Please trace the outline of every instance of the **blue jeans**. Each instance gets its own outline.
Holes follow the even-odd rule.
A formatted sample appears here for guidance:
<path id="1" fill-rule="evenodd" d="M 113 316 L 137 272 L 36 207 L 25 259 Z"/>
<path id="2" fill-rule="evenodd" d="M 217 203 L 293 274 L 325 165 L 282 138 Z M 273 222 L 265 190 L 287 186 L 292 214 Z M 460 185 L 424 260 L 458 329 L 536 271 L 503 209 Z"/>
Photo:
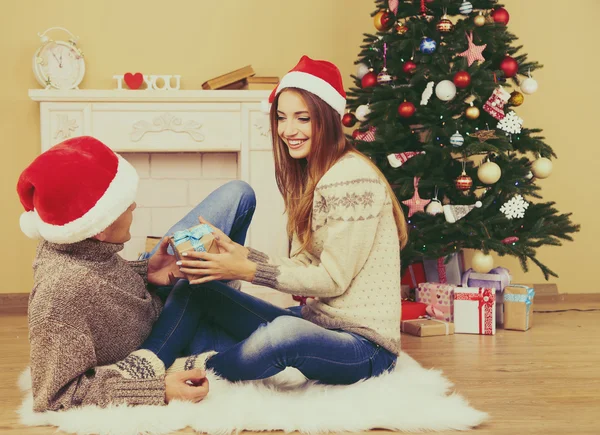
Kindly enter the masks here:
<path id="1" fill-rule="evenodd" d="M 200 216 L 227 234 L 234 242 L 244 245 L 247 233 L 256 205 L 256 201 L 254 191 L 247 183 L 236 180 L 227 183 L 214 191 L 182 219 L 167 231 L 164 237 L 172 235 L 176 231 L 183 230 L 199 224 L 198 217 Z M 163 310 L 150 335 L 140 348 L 148 349 L 157 354 L 163 361 L 167 367 L 171 365 L 175 358 L 180 355 L 184 347 L 188 345 L 190 338 L 179 332 L 185 330 L 196 331 L 196 321 L 183 317 L 189 302 L 190 292 L 190 286 L 184 285 L 188 282 L 182 279 L 175 287 L 170 286 L 154 289 L 165 303 Z M 150 258 L 158 248 L 158 244 L 152 251 L 141 256 L 140 259 Z M 168 253 L 174 254 L 170 246 Z"/>

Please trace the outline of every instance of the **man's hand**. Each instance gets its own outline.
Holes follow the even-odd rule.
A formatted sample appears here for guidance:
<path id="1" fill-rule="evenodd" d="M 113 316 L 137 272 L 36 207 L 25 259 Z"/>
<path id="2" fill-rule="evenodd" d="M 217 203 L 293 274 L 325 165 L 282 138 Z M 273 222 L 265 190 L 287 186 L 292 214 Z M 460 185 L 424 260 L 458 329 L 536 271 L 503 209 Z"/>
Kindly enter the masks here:
<path id="1" fill-rule="evenodd" d="M 168 246 L 168 240 L 165 236 L 161 241 L 158 249 L 153 256 L 149 259 L 147 276 L 149 283 L 161 286 L 173 285 L 177 278 L 182 278 L 184 277 L 176 263 L 176 258 L 167 252 Z"/>
<path id="2" fill-rule="evenodd" d="M 205 376 L 204 370 L 200 369 L 191 370 L 167 374 L 165 378 L 165 400 L 167 404 L 172 400 L 178 400 L 196 402 L 200 401 L 209 393 L 209 384 L 208 380 Z"/>

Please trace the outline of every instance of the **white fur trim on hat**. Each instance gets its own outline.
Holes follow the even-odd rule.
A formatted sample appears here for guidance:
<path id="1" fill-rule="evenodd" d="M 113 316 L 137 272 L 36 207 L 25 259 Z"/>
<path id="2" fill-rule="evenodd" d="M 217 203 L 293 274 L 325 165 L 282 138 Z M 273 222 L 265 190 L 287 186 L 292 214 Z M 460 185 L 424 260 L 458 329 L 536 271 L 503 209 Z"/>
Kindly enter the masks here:
<path id="1" fill-rule="evenodd" d="M 63 225 L 53 225 L 42 221 L 36 211 L 26 213 L 32 216 L 25 218 L 21 216 L 21 227 L 26 235 L 33 234 L 31 224 L 34 223 L 40 236 L 48 241 L 61 244 L 72 243 L 84 240 L 98 234 L 107 228 L 119 218 L 135 200 L 139 179 L 137 172 L 132 165 L 120 156 L 118 156 L 118 166 L 116 174 L 104 194 L 86 214 L 75 220 Z M 22 228 L 25 221 L 29 232 Z"/>
<path id="2" fill-rule="evenodd" d="M 302 89 L 310 92 L 318 96 L 324 101 L 331 106 L 343 117 L 346 105 L 346 99 L 330 84 L 326 81 L 314 75 L 298 71 L 292 71 L 285 75 L 278 86 L 276 93 L 280 93 L 283 89 L 292 87 Z"/>
<path id="3" fill-rule="evenodd" d="M 28 237 L 34 239 L 40 238 L 40 234 L 38 230 L 38 224 L 39 218 L 37 214 L 33 211 L 21 213 L 20 220 L 20 227 L 23 233 Z"/>

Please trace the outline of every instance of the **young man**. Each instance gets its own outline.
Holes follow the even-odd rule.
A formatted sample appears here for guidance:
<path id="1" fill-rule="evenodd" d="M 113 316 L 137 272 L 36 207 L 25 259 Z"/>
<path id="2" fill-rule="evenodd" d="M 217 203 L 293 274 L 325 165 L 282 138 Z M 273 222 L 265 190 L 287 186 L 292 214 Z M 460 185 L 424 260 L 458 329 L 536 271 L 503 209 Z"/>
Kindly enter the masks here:
<path id="1" fill-rule="evenodd" d="M 208 394 L 209 388 L 203 369 L 167 373 L 165 369 L 186 348 L 188 338 L 175 336 L 168 329 L 180 314 L 182 303 L 189 299 L 193 289 L 185 280 L 180 280 L 169 292 L 165 303 L 155 292 L 147 290 L 147 284 L 166 287 L 181 275 L 174 256 L 168 254 L 166 237 L 150 258 L 142 261 L 126 261 L 117 254 L 129 239 L 139 175 L 130 164 L 101 142 L 91 137 L 78 137 L 64 141 L 37 157 L 23 172 L 18 181 L 17 190 L 25 211 L 20 220 L 22 231 L 31 238 L 41 238 L 34 261 L 34 284 L 28 307 L 32 382 L 35 411 L 58 410 L 93 404 L 101 406 L 120 403 L 160 405 L 176 399 L 198 402 Z M 201 212 L 243 243 L 255 206 L 253 192 L 245 183 L 232 182 L 214 192 L 169 232 L 194 226 Z"/>

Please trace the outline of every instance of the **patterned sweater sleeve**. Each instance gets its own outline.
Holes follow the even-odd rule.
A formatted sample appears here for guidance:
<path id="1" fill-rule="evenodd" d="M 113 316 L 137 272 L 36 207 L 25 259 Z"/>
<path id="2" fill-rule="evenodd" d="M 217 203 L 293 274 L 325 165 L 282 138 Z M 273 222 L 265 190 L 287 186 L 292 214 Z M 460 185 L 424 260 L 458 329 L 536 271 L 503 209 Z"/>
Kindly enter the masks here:
<path id="1" fill-rule="evenodd" d="M 319 260 L 303 251 L 292 258 L 279 258 L 275 259 L 263 256 L 261 261 L 252 260 L 257 263 L 257 269 L 253 283 L 273 288 L 283 292 L 301 296 L 334 297 L 344 293 L 367 260 L 374 242 L 376 231 L 384 205 L 389 201 L 386 187 L 380 179 L 374 175 L 370 178 L 359 177 L 338 182 L 324 183 L 316 187 L 313 211 L 313 231 L 324 231 L 324 241 Z M 249 259 L 259 259 L 260 253 L 250 251 Z"/>
<path id="2" fill-rule="evenodd" d="M 30 327 L 32 388 L 34 400 L 34 411 L 58 410 L 85 405 L 96 405 L 104 407 L 110 404 L 126 403 L 132 405 L 165 405 L 164 365 L 155 354 L 147 350 L 138 350 L 130 354 L 124 359 L 114 364 L 103 366 L 97 366 L 95 351 L 90 337 L 72 326 L 52 321 L 46 321 Z"/>

